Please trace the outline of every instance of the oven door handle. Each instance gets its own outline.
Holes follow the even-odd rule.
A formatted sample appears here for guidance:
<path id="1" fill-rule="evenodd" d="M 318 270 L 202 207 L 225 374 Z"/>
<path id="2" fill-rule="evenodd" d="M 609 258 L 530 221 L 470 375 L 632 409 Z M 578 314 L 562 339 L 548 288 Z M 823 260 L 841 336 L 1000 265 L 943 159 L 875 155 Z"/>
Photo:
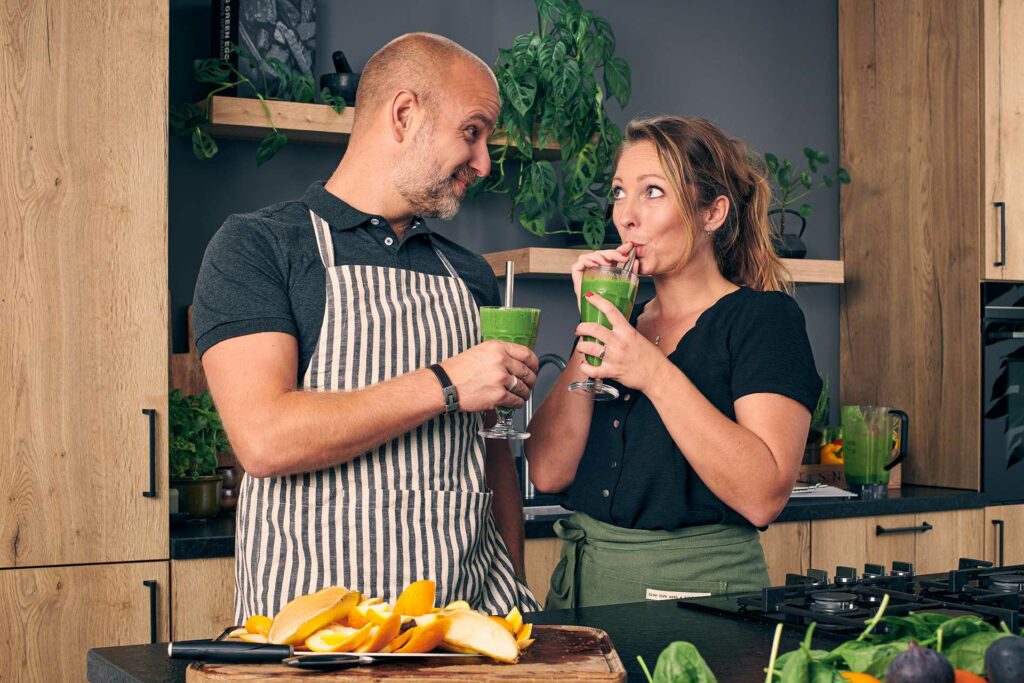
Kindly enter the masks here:
<path id="1" fill-rule="evenodd" d="M 918 526 L 890 528 L 886 528 L 880 525 L 876 525 L 876 535 L 879 536 L 886 534 L 905 533 L 923 533 L 931 530 L 935 527 L 925 521 L 922 525 Z"/>

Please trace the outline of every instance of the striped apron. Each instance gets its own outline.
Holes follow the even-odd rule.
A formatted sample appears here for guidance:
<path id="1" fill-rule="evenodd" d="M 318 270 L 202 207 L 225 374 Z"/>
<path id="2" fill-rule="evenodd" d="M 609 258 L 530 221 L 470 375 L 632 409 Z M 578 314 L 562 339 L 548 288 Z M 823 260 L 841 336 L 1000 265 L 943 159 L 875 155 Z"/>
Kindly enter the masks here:
<path id="1" fill-rule="evenodd" d="M 485 485 L 485 441 L 477 434 L 482 422 L 481 413 L 457 413 L 441 415 L 351 461 L 319 471 L 271 478 L 243 477 L 239 499 L 236 541 L 236 624 L 255 614 L 274 615 L 292 598 L 337 584 L 393 603 L 405 586 L 419 579 L 434 579 L 440 605 L 460 598 L 489 613 L 540 609 L 529 589 L 515 577 L 506 546 L 497 531 L 491 510 L 492 495 Z M 311 218 L 326 276 L 326 303 L 320 335 L 302 384 L 307 391 L 350 391 L 376 384 L 447 359 L 480 343 L 479 312 L 473 297 L 446 257 L 433 247 L 449 274 L 440 276 L 377 266 L 336 265 L 329 224 L 311 211 Z"/>

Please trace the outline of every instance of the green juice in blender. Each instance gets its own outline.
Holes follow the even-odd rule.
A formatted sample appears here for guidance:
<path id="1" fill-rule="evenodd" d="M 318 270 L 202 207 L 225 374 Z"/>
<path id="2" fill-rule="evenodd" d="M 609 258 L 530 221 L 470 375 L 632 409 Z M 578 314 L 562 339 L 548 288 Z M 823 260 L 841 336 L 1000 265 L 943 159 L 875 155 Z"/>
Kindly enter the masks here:
<path id="1" fill-rule="evenodd" d="M 610 273 L 602 273 L 597 277 L 584 277 L 581 286 L 581 300 L 580 304 L 581 322 L 588 322 L 597 323 L 610 330 L 612 326 L 605 314 L 587 300 L 586 293 L 591 292 L 596 293 L 611 302 L 625 317 L 629 317 L 634 303 L 637 287 L 636 277 L 623 277 Z M 594 366 L 600 366 L 602 362 L 598 357 L 586 355 L 587 361 Z M 585 336 L 584 341 L 596 341 L 593 337 Z"/>

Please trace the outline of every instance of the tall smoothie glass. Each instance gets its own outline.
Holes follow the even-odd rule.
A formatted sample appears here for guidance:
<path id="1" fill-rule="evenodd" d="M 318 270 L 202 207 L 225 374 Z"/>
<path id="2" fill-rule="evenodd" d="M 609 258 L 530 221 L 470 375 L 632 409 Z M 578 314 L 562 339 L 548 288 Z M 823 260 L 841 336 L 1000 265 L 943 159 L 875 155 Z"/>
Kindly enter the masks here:
<path id="1" fill-rule="evenodd" d="M 534 349 L 540 320 L 540 309 L 513 307 L 480 307 L 480 315 L 483 341 L 498 340 L 519 344 Z M 480 430 L 480 434 L 486 438 L 518 440 L 529 438 L 530 433 L 516 429 L 512 422 L 514 409 L 497 406 L 498 421 L 491 428 Z"/>
<path id="2" fill-rule="evenodd" d="M 590 292 L 596 293 L 609 301 L 628 319 L 631 313 L 638 287 L 638 277 L 633 273 L 614 266 L 599 266 L 588 268 L 584 271 L 581 288 L 580 301 L 581 322 L 595 322 L 609 329 L 613 326 L 602 311 L 589 302 L 586 295 Z M 587 393 L 595 400 L 612 400 L 618 397 L 619 393 L 614 387 L 604 384 L 600 378 L 570 383 L 569 391 Z M 603 360 L 597 356 L 585 355 L 587 362 L 594 366 L 600 366 Z M 585 336 L 583 341 L 597 341 L 594 337 Z"/>

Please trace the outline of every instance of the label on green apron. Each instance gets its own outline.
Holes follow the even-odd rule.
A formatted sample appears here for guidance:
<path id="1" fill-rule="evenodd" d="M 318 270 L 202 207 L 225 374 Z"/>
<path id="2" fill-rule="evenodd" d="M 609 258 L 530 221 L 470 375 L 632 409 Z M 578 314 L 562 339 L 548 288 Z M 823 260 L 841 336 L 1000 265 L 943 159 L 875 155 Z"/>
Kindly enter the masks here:
<path id="1" fill-rule="evenodd" d="M 707 597 L 712 593 L 704 592 L 673 592 L 650 588 L 646 588 L 645 600 L 652 600 L 686 599 L 690 598 Z"/>

